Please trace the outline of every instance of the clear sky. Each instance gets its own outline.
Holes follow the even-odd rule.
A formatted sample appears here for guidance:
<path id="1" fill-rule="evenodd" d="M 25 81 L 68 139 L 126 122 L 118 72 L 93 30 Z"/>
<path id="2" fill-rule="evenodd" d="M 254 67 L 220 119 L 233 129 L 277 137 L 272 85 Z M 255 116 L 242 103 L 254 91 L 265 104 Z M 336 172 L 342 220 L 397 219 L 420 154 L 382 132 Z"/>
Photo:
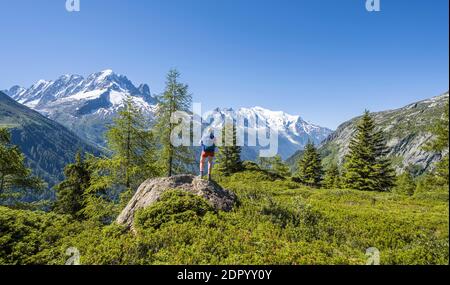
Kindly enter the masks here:
<path id="1" fill-rule="evenodd" d="M 414 101 L 437 95 L 449 89 L 449 29 L 448 0 L 381 0 L 381 12 L 368 13 L 365 8 L 365 0 L 128 0 L 81 0 L 81 12 L 67 13 L 64 0 L 0 0 L 0 90 L 16 84 L 28 87 L 39 79 L 53 79 L 63 74 L 89 74 L 106 68 L 128 76 L 135 84 L 148 83 L 155 94 L 163 91 L 165 74 L 172 67 L 178 68 L 189 85 L 195 102 L 202 102 L 205 108 L 222 107 L 245 107 L 260 106 L 299 115 L 309 121 L 332 128 L 368 109 L 375 111 L 400 107 Z"/>

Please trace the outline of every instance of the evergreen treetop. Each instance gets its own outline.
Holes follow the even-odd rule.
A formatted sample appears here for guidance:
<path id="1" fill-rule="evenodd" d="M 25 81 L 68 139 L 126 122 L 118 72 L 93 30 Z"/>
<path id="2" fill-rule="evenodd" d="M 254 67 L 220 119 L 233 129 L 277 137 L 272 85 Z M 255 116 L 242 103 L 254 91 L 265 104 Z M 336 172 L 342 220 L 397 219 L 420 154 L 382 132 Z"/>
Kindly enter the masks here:
<path id="1" fill-rule="evenodd" d="M 344 187 L 368 191 L 388 191 L 394 184 L 395 175 L 389 161 L 386 157 L 386 148 L 384 139 L 381 131 L 376 131 L 375 123 L 373 119 L 370 115 L 369 111 L 366 110 L 358 125 L 356 133 L 350 143 L 349 152 L 345 159 L 344 167 L 345 171 L 344 177 Z"/>
<path id="2" fill-rule="evenodd" d="M 323 171 L 320 156 L 316 148 L 313 143 L 309 141 L 306 146 L 302 157 L 298 164 L 297 175 L 301 182 L 309 186 L 314 187 L 319 187 L 322 180 Z"/>

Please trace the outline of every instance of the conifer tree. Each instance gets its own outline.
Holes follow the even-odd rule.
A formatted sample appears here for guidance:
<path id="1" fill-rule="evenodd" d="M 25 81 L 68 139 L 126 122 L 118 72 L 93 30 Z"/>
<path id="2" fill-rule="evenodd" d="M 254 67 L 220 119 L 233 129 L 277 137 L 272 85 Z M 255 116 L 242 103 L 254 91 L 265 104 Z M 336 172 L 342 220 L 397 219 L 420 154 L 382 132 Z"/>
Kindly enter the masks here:
<path id="1" fill-rule="evenodd" d="M 25 157 L 21 152 L 18 147 L 11 144 L 11 136 L 8 130 L 4 128 L 0 128 L 0 195 L 8 194 L 12 191 L 19 195 L 23 194 L 28 190 L 41 191 L 44 187 L 44 182 L 40 179 L 32 175 L 31 171 L 25 164 Z"/>
<path id="2" fill-rule="evenodd" d="M 393 186 L 395 177 L 394 171 L 391 167 L 390 162 L 385 155 L 386 148 L 382 132 L 375 130 L 375 122 L 371 117 L 369 111 L 366 111 L 358 125 L 356 134 L 350 142 L 349 153 L 346 157 L 344 165 L 345 172 L 344 177 L 344 187 L 360 190 L 371 191 L 388 191 Z"/>
<path id="3" fill-rule="evenodd" d="M 323 187 L 327 189 L 337 189 L 341 188 L 341 178 L 339 170 L 337 164 L 332 164 L 326 171 L 324 176 L 323 183 Z"/>
<path id="4" fill-rule="evenodd" d="M 182 146 L 174 147 L 171 141 L 171 134 L 177 125 L 171 122 L 171 118 L 174 113 L 179 111 L 189 113 L 192 102 L 192 96 L 188 92 L 188 85 L 179 82 L 180 73 L 176 70 L 170 70 L 167 76 L 165 91 L 159 98 L 158 109 L 156 113 L 156 122 L 154 130 L 156 135 L 159 139 L 159 144 L 161 148 L 160 158 L 165 174 L 170 177 L 174 174 L 185 172 L 190 164 L 194 162 L 192 150 L 186 146 Z"/>
<path id="5" fill-rule="evenodd" d="M 322 180 L 323 169 L 322 168 L 320 155 L 312 142 L 308 142 L 306 146 L 304 151 L 303 156 L 299 161 L 297 171 L 297 176 L 301 182 L 309 186 L 314 187 L 319 187 Z"/>
<path id="6" fill-rule="evenodd" d="M 84 208 L 84 195 L 91 182 L 91 175 L 88 164 L 83 157 L 80 150 L 76 155 L 74 163 L 66 166 L 64 170 L 65 180 L 55 187 L 57 198 L 55 203 L 54 210 L 62 214 L 68 214 L 75 218 L 82 218 L 81 210 Z"/>
<path id="7" fill-rule="evenodd" d="M 230 124 L 223 127 L 222 132 L 222 139 L 228 138 L 232 136 L 232 145 L 227 145 L 223 144 L 223 146 L 219 147 L 219 151 L 217 155 L 217 164 L 216 169 L 224 175 L 227 176 L 240 171 L 243 169 L 241 158 L 241 147 L 237 146 L 236 131 L 235 126 Z"/>
<path id="8" fill-rule="evenodd" d="M 106 133 L 108 147 L 112 152 L 110 156 L 99 158 L 91 156 L 87 159 L 91 175 L 90 184 L 86 190 L 84 196 L 84 206 L 82 213 L 85 217 L 107 223 L 111 221 L 116 205 L 118 196 L 122 202 L 128 201 L 137 189 L 139 185 L 147 179 L 160 175 L 161 170 L 157 164 L 157 153 L 155 140 L 147 120 L 143 115 L 141 110 L 137 106 L 129 95 L 124 101 L 123 107 Z"/>
<path id="9" fill-rule="evenodd" d="M 115 161 L 111 164 L 119 168 L 116 172 L 116 183 L 122 185 L 127 189 L 136 188 L 144 181 L 149 178 L 157 176 L 160 172 L 156 164 L 157 156 L 155 140 L 148 121 L 144 116 L 141 110 L 135 104 L 131 96 L 127 96 L 124 101 L 124 107 L 120 111 L 112 126 L 110 126 L 106 134 L 109 149 L 113 152 L 111 160 Z"/>

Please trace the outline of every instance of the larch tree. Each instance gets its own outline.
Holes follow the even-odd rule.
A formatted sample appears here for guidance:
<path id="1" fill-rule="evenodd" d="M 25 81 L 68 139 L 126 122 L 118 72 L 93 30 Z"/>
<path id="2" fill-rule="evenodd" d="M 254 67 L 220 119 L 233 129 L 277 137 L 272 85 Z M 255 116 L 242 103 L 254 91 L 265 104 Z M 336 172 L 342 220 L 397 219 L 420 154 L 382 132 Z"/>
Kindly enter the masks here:
<path id="1" fill-rule="evenodd" d="M 177 70 L 170 70 L 166 78 L 166 85 L 165 90 L 162 95 L 158 98 L 159 101 L 156 114 L 156 121 L 154 129 L 155 135 L 159 138 L 160 154 L 159 156 L 164 173 L 169 177 L 174 174 L 178 174 L 187 171 L 190 165 L 195 162 L 193 155 L 192 149 L 187 146 L 174 146 L 171 139 L 172 137 L 172 133 L 177 126 L 177 123 L 173 123 L 172 118 L 176 112 L 182 112 L 189 114 L 192 103 L 192 97 L 188 90 L 188 85 L 179 82 L 180 74 Z"/>

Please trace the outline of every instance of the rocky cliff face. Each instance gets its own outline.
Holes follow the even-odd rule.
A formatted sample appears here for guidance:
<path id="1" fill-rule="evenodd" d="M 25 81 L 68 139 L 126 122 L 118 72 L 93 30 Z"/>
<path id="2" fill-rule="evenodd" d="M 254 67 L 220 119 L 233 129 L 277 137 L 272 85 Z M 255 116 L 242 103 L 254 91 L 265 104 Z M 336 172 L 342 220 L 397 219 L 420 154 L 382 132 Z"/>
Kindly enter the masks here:
<path id="1" fill-rule="evenodd" d="M 133 228 L 134 215 L 137 210 L 151 206 L 154 203 L 159 200 L 159 199 L 164 192 L 175 189 L 185 191 L 204 198 L 217 210 L 230 211 L 238 199 L 234 193 L 224 189 L 215 182 L 203 180 L 192 175 L 178 175 L 178 176 L 150 179 L 142 183 L 133 197 L 117 219 L 117 223 L 128 227 L 129 228 Z"/>
<path id="2" fill-rule="evenodd" d="M 413 171 L 416 175 L 420 174 L 429 169 L 446 154 L 448 150 L 443 153 L 424 152 L 423 148 L 427 142 L 434 138 L 430 129 L 442 116 L 449 98 L 448 92 L 442 95 L 408 105 L 400 109 L 371 113 L 379 129 L 383 130 L 387 144 L 388 150 L 388 156 L 390 157 L 397 172 L 401 172 L 407 168 Z M 340 125 L 337 130 L 324 141 L 319 148 L 321 154 L 325 165 L 332 163 L 342 164 L 344 158 L 348 151 L 349 144 L 356 131 L 356 127 L 360 117 L 357 117 Z M 301 151 L 289 159 L 292 165 L 297 158 L 301 156 Z"/>

